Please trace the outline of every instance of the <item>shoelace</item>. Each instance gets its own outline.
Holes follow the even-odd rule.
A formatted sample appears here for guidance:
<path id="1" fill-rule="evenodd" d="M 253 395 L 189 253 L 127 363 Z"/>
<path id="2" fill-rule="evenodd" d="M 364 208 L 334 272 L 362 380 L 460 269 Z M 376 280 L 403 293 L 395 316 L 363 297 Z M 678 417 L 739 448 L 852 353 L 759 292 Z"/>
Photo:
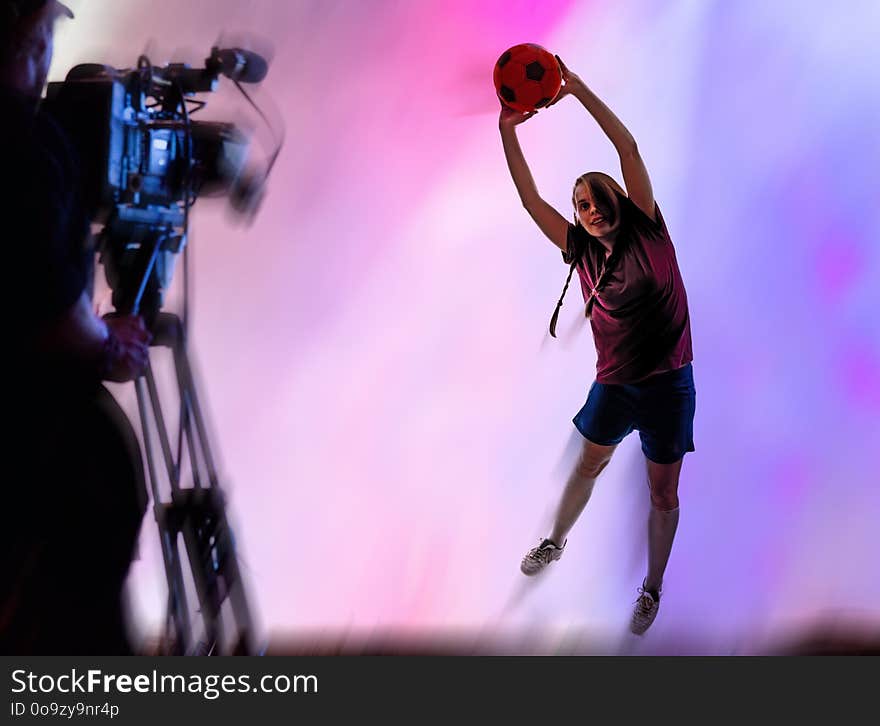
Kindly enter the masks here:
<path id="1" fill-rule="evenodd" d="M 528 557 L 533 561 L 546 562 L 550 559 L 552 551 L 556 548 L 551 544 L 547 544 L 545 547 L 543 543 L 537 548 L 529 553 Z"/>
<path id="2" fill-rule="evenodd" d="M 641 587 L 638 588 L 639 596 L 637 599 L 636 604 L 641 614 L 648 615 L 656 607 L 657 601 L 645 590 Z"/>
<path id="3" fill-rule="evenodd" d="M 647 595 L 643 595 L 638 599 L 637 603 L 640 613 L 645 615 L 650 614 L 654 607 L 655 601 L 651 597 Z"/>

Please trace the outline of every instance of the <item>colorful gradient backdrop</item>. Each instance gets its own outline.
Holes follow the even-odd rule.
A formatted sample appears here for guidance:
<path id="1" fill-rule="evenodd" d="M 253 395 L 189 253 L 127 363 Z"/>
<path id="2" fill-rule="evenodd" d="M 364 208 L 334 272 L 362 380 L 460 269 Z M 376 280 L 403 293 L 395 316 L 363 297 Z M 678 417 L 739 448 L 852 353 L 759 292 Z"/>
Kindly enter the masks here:
<path id="1" fill-rule="evenodd" d="M 521 208 L 502 157 L 491 71 L 500 52 L 518 42 L 537 42 L 560 54 L 622 118 L 637 139 L 672 234 L 690 298 L 698 395 L 696 447 L 683 468 L 681 525 L 667 574 L 663 610 L 643 649 L 745 652 L 816 623 L 880 623 L 877 526 L 880 521 L 880 329 L 876 317 L 880 293 L 880 75 L 880 5 L 872 0 L 843 3 L 698 0 L 569 0 L 275 1 L 72 0 L 78 18 L 59 30 L 52 79 L 80 61 L 130 66 L 145 48 L 156 64 L 182 59 L 196 64 L 219 38 L 274 48 L 270 73 L 257 95 L 286 126 L 287 140 L 259 216 L 251 228 L 232 222 L 221 202 L 201 202 L 193 216 L 194 288 L 193 340 L 245 567 L 266 637 L 302 632 L 422 634 L 457 628 L 475 638 L 501 634 L 532 648 L 593 635 L 603 643 L 623 632 L 644 567 L 647 491 L 637 437 L 621 445 L 558 564 L 536 585 L 519 575 L 518 560 L 546 532 L 577 441 L 570 422 L 593 378 L 596 353 L 574 289 L 563 309 L 558 342 L 544 332 L 567 269 Z M 567 214 L 572 180 L 592 168 L 621 176 L 614 150 L 585 111 L 569 98 L 520 127 L 520 138 L 543 196 Z M 140 628 L 153 633 L 163 617 L 164 583 L 154 523 L 149 513 L 132 577 L 132 601 Z M 204 116 L 235 119 L 263 132 L 227 82 Z"/>

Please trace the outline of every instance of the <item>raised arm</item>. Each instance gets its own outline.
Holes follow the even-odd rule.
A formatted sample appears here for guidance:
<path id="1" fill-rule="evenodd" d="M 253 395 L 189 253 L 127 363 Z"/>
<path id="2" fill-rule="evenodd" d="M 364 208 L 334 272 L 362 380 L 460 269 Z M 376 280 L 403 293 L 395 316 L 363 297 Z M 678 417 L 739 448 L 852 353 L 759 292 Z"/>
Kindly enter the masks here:
<path id="1" fill-rule="evenodd" d="M 567 237 L 568 223 L 562 215 L 541 197 L 535 183 L 520 146 L 516 133 L 516 126 L 531 117 L 535 112 L 523 114 L 503 106 L 499 119 L 499 127 L 505 155 L 510 172 L 523 206 L 543 233 L 557 246 L 565 252 L 567 245 Z"/>
<path id="2" fill-rule="evenodd" d="M 621 121 L 595 93 L 589 89 L 580 77 L 569 70 L 557 55 L 564 82 L 561 92 L 551 104 L 557 102 L 566 95 L 574 95 L 594 118 L 614 146 L 619 155 L 623 177 L 628 196 L 650 219 L 655 219 L 655 204 L 652 187 L 647 170 L 639 152 L 635 139 Z"/>

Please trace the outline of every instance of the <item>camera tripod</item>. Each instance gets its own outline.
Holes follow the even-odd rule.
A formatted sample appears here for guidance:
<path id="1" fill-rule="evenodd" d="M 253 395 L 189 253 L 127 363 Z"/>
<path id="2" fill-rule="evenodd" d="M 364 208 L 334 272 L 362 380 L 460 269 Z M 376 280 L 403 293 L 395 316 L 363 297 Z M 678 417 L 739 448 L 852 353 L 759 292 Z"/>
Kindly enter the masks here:
<path id="1" fill-rule="evenodd" d="M 115 308 L 138 314 L 145 298 L 153 340 L 151 346 L 171 349 L 179 406 L 176 453 L 172 448 L 151 361 L 135 384 L 147 472 L 168 586 L 168 598 L 165 641 L 169 654 L 184 655 L 254 654 L 253 623 L 235 551 L 235 541 L 225 513 L 225 500 L 219 481 L 187 351 L 185 326 L 178 315 L 158 311 L 161 298 L 156 275 L 157 261 L 170 244 L 179 245 L 179 241 L 165 231 L 142 227 L 132 236 L 140 240 L 132 267 L 138 271 L 139 285 L 114 289 Z M 187 562 L 199 608 L 200 632 L 191 616 L 184 569 Z M 162 500 L 160 454 L 171 498 Z M 183 467 L 188 460 L 192 486 L 182 487 Z M 182 537 L 186 558 L 181 555 L 179 541 Z"/>
<path id="2" fill-rule="evenodd" d="M 159 312 L 153 327 L 154 339 L 152 345 L 171 348 L 179 397 L 179 419 L 176 456 L 172 449 L 152 365 L 135 382 L 148 476 L 168 587 L 167 631 L 172 654 L 250 654 L 254 653 L 251 615 L 237 561 L 234 538 L 225 513 L 225 498 L 220 488 L 204 421 L 198 401 L 193 373 L 187 354 L 183 327 L 177 315 Z M 199 607 L 202 630 L 201 638 L 197 640 L 189 610 L 183 560 L 178 542 L 182 538 Z M 153 435 L 158 439 L 170 492 L 170 500 L 163 501 L 160 489 L 160 475 Z M 230 639 L 225 632 L 222 608 L 226 600 L 231 607 L 235 627 Z M 181 487 L 184 447 L 188 454 L 193 486 Z"/>
<path id="3" fill-rule="evenodd" d="M 168 587 L 167 635 L 172 651 L 175 655 L 250 654 L 254 653 L 251 615 L 235 552 L 235 541 L 226 516 L 224 495 L 220 487 L 187 353 L 183 325 L 175 314 L 159 313 L 153 327 L 153 345 L 171 348 L 180 402 L 176 458 L 173 452 L 151 362 L 135 384 L 147 469 Z M 196 640 L 195 625 L 189 609 L 184 567 L 179 545 L 181 536 L 199 605 L 196 620 L 202 620 L 202 637 Z M 158 440 L 170 490 L 170 500 L 163 500 L 160 488 L 160 475 L 153 433 Z M 224 631 L 223 606 L 227 600 L 231 606 L 234 628 L 231 640 Z M 193 486 L 181 487 L 184 447 L 188 454 Z"/>

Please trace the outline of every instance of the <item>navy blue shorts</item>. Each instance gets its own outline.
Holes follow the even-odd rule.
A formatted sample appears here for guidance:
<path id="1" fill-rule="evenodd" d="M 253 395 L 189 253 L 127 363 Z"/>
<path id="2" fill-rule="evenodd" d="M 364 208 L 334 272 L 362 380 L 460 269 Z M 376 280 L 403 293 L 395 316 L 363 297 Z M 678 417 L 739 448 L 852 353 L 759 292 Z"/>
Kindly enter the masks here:
<path id="1" fill-rule="evenodd" d="M 643 452 L 649 460 L 662 464 L 676 463 L 687 452 L 694 451 L 693 426 L 696 404 L 692 365 L 689 364 L 679 369 L 655 375 L 635 384 L 605 384 L 593 382 L 586 403 L 573 419 L 576 428 L 587 440 L 600 445 L 617 445 L 634 429 L 639 431 Z"/>

